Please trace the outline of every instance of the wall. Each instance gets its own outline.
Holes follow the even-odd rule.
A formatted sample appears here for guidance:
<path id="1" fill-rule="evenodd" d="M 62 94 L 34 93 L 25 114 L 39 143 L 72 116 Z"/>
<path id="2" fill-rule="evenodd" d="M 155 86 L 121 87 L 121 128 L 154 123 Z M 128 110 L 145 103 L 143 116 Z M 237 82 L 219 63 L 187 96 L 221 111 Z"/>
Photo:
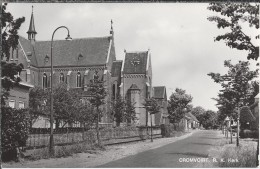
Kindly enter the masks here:
<path id="1" fill-rule="evenodd" d="M 24 108 L 28 108 L 29 106 L 29 87 L 21 86 L 18 86 L 14 87 L 14 88 L 10 90 L 10 96 L 9 96 L 6 104 L 9 105 L 9 102 L 12 100 L 16 101 L 15 102 L 15 106 L 13 107 L 19 109 L 19 102 L 23 102 L 24 104 Z"/>

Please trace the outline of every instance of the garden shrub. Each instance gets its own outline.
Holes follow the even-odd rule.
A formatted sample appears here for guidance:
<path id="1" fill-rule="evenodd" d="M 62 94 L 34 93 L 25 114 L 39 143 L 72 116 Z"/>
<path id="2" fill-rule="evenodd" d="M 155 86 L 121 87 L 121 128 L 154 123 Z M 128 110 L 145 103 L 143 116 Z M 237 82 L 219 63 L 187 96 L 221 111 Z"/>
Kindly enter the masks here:
<path id="1" fill-rule="evenodd" d="M 25 109 L 15 109 L 8 107 L 3 106 L 1 109 L 2 113 L 1 126 L 2 131 L 1 135 L 2 139 L 1 141 L 2 145 L 2 161 L 18 160 L 19 152 L 18 147 L 25 147 L 26 145 L 26 141 L 28 137 L 29 133 L 29 124 L 30 120 L 28 111 Z"/>

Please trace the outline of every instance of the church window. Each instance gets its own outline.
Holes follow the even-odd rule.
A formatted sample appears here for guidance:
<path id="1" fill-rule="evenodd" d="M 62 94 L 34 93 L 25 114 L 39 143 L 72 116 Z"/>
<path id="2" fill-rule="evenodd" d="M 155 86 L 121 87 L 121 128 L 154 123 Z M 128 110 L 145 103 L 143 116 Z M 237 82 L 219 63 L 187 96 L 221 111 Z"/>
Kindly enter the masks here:
<path id="1" fill-rule="evenodd" d="M 63 72 L 62 74 L 61 72 L 60 76 L 59 80 L 60 78 L 60 83 L 61 83 L 65 82 L 65 78 Z"/>
<path id="2" fill-rule="evenodd" d="M 47 76 L 45 72 L 43 75 L 43 87 L 44 89 L 47 88 L 47 83 L 48 85 L 47 80 Z"/>
<path id="3" fill-rule="evenodd" d="M 51 87 L 51 76 L 53 75 L 50 74 L 48 82 L 48 87 Z"/>
<path id="4" fill-rule="evenodd" d="M 81 87 L 81 76 L 80 72 L 78 72 L 76 78 L 76 87 Z"/>
<path id="5" fill-rule="evenodd" d="M 116 85 L 114 83 L 112 88 L 113 98 L 116 99 Z"/>

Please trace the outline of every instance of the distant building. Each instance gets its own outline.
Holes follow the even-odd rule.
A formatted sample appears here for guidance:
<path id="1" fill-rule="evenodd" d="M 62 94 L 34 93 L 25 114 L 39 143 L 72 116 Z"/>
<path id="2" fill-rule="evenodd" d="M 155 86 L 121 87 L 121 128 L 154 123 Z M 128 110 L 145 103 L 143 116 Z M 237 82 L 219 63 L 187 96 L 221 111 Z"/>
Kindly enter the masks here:
<path id="1" fill-rule="evenodd" d="M 184 130 L 197 129 L 200 127 L 200 124 L 196 117 L 190 112 L 189 112 L 185 113 L 185 114 L 184 118 L 181 119 L 179 123 L 179 126 L 183 126 L 184 128 Z"/>
<path id="2" fill-rule="evenodd" d="M 190 117 L 189 118 L 188 122 L 188 126 L 190 129 L 194 129 L 199 128 L 199 122 L 195 116 L 190 112 L 189 112 L 185 114 L 187 115 L 186 116 Z"/>

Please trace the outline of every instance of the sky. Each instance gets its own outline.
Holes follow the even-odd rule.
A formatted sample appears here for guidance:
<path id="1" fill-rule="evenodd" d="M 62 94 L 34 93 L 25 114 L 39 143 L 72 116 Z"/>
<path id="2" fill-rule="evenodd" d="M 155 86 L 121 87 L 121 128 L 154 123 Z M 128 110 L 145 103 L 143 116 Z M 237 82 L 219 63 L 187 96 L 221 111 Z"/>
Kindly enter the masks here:
<path id="1" fill-rule="evenodd" d="M 15 19 L 24 15 L 25 21 L 18 32 L 21 36 L 26 37 L 29 26 L 32 7 L 34 12 L 35 26 L 37 33 L 36 40 L 50 40 L 53 32 L 56 28 L 63 25 L 68 27 L 72 38 L 97 37 L 109 35 L 110 27 L 110 20 L 113 19 L 113 25 L 117 60 L 122 60 L 124 57 L 124 50 L 129 51 L 146 51 L 150 49 L 151 53 L 153 77 L 153 86 L 166 86 L 168 98 L 177 87 L 186 90 L 186 93 L 191 94 L 193 98 L 192 102 L 193 106 L 201 106 L 206 109 L 217 111 L 216 102 L 211 98 L 216 98 L 218 92 L 221 88 L 220 85 L 215 83 L 207 74 L 211 72 L 224 74 L 228 71 L 223 65 L 225 60 L 231 60 L 234 64 L 241 60 L 246 61 L 247 52 L 228 48 L 223 41 L 215 42 L 213 38 L 228 31 L 218 29 L 215 23 L 208 21 L 206 17 L 216 15 L 214 12 L 207 10 L 208 3 L 105 3 L 61 3 L 42 4 L 36 3 L 14 3 L 7 6 L 7 11 L 11 12 Z M 66 30 L 60 29 L 55 35 L 54 39 L 64 39 L 67 35 Z M 255 69 L 256 61 L 251 61 L 251 68 Z M 257 31 L 246 28 L 248 32 L 253 34 Z"/>

